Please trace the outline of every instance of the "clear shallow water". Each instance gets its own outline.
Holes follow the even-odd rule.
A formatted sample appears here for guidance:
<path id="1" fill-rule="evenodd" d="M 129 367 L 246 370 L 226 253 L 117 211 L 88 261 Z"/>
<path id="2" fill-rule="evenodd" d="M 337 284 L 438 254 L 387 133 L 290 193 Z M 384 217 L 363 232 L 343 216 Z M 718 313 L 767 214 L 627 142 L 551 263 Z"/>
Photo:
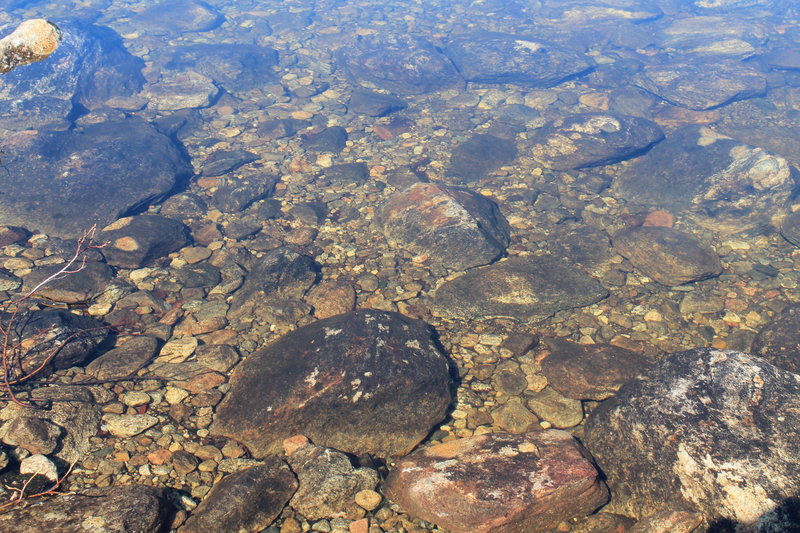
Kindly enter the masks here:
<path id="1" fill-rule="evenodd" d="M 388 2 L 84 3 L 78 4 L 16 3 L 4 16 L 11 29 L 19 19 L 43 15 L 68 28 L 73 17 L 110 29 L 89 38 L 116 59 L 59 96 L 61 105 L 6 110 L 4 122 L 15 144 L 4 146 L 12 184 L 27 180 L 21 130 L 94 131 L 92 125 L 115 124 L 111 143 L 142 166 L 125 166 L 117 174 L 129 186 L 98 195 L 95 188 L 115 165 L 99 157 L 109 149 L 68 143 L 51 167 L 53 184 L 22 187 L 60 202 L 76 188 L 63 176 L 89 176 L 81 201 L 96 205 L 112 196 L 120 201 L 98 214 L 82 208 L 57 217 L 49 227 L 36 226 L 49 211 L 32 200 L 24 218 L 0 221 L 54 234 L 64 227 L 64 217 L 79 220 L 59 236 L 69 237 L 98 218 L 141 212 L 167 213 L 189 224 L 200 246 L 229 253 L 231 267 L 242 250 L 259 253 L 285 243 L 311 255 L 322 267 L 323 280 L 350 283 L 358 306 L 400 311 L 434 325 L 461 372 L 463 409 L 494 415 L 506 400 L 492 376 L 505 370 L 524 375 L 528 383 L 545 383 L 534 356 L 511 358 L 489 336 L 525 332 L 586 343 L 612 342 L 640 350 L 648 360 L 679 349 L 710 345 L 749 350 L 755 334 L 798 298 L 795 247 L 779 232 L 792 206 L 800 132 L 796 125 L 798 103 L 797 12 L 789 2 L 730 2 L 720 9 L 703 2 Z M 452 274 L 496 259 L 471 259 L 476 250 L 461 250 L 467 266 L 444 254 L 445 247 L 423 248 L 376 225 L 376 213 L 392 194 L 419 180 L 464 187 L 493 200 L 508 223 L 508 241 L 496 255 L 521 256 L 556 255 L 602 283 L 610 296 L 573 311 L 569 295 L 556 302 L 554 316 L 518 315 L 506 309 L 474 315 L 434 302 L 435 291 Z M 640 225 L 675 228 L 720 259 L 687 284 L 684 271 L 661 273 L 648 257 L 620 251 L 618 232 Z M 175 179 L 141 194 L 155 164 L 153 145 L 125 141 L 133 117 L 155 127 L 181 155 L 181 172 L 157 171 Z M 319 310 L 297 309 L 286 318 L 238 327 L 237 347 L 245 353 L 319 316 Z M 123 270 L 118 276 L 135 280 L 141 290 L 182 291 L 166 273 L 130 273 Z M 479 427 L 511 423 L 476 417 L 447 419 L 441 428 L 452 436 L 469 436 Z M 238 201 L 219 192 L 241 184 L 251 201 Z M 565 407 L 562 418 L 576 420 L 594 404 Z M 183 291 L 192 302 L 215 301 L 210 290 Z M 647 238 L 632 247 L 646 250 Z"/>

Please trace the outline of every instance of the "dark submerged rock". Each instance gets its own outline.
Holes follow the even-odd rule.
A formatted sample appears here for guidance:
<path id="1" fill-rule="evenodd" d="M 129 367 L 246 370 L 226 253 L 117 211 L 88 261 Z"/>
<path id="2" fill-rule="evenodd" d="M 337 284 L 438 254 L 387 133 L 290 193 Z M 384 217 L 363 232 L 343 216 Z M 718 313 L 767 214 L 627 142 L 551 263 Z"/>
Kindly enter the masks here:
<path id="1" fill-rule="evenodd" d="M 298 487 L 297 479 L 286 464 L 276 457 L 266 457 L 261 464 L 233 473 L 215 484 L 210 492 L 178 531 L 182 533 L 209 533 L 231 531 L 260 531 L 268 527 L 278 516 Z"/>
<path id="2" fill-rule="evenodd" d="M 582 345 L 556 338 L 545 340 L 552 352 L 541 363 L 543 373 L 547 378 L 549 385 L 568 398 L 583 400 L 603 400 L 615 394 L 623 384 L 647 369 L 651 363 L 643 356 L 630 350 L 606 344 Z"/>
<path id="3" fill-rule="evenodd" d="M 38 230 L 53 236 L 77 237 L 94 224 L 103 227 L 118 218 L 160 200 L 192 173 L 191 168 L 178 147 L 168 138 L 140 119 L 131 118 L 118 122 L 102 123 L 66 131 L 40 131 L 37 135 L 13 134 L 5 137 L 2 143 L 3 163 L 9 172 L 0 172 L 0 222 Z"/>
<path id="4" fill-rule="evenodd" d="M 637 155 L 664 138 L 661 128 L 654 122 L 639 117 L 625 116 L 612 113 L 585 113 L 561 118 L 536 131 L 532 138 L 531 152 L 534 157 L 548 167 L 557 170 L 565 170 L 604 165 L 620 161 Z"/>
<path id="5" fill-rule="evenodd" d="M 255 153 L 244 150 L 217 150 L 209 155 L 203 163 L 202 168 L 202 175 L 212 177 L 221 176 L 246 164 L 256 161 L 258 157 Z"/>
<path id="6" fill-rule="evenodd" d="M 113 271 L 106 263 L 88 262 L 80 270 L 63 277 L 58 277 L 36 291 L 36 296 L 44 297 L 55 302 L 60 302 L 69 304 L 80 303 L 88 303 L 96 296 L 104 291 L 108 283 L 113 277 Z M 60 264 L 38 268 L 23 278 L 23 291 L 29 291 L 46 279 L 64 268 L 64 264 Z M 79 267 L 79 262 L 75 264 L 75 268 Z"/>
<path id="7" fill-rule="evenodd" d="M 331 126 L 317 133 L 309 134 L 305 136 L 303 144 L 306 149 L 313 152 L 328 152 L 339 153 L 345 148 L 348 137 L 347 131 L 342 126 Z"/>
<path id="8" fill-rule="evenodd" d="M 469 81 L 484 83 L 512 83 L 535 87 L 551 87 L 589 71 L 594 64 L 584 56 L 553 42 L 547 42 L 534 37 L 485 33 L 459 36 L 447 45 L 445 52 L 465 79 Z"/>
<path id="9" fill-rule="evenodd" d="M 12 346 L 23 341 L 25 347 L 17 357 L 12 349 L 9 354 L 9 369 L 5 374 L 11 381 L 42 367 L 44 368 L 36 374 L 38 379 L 43 378 L 55 371 L 82 364 L 109 334 L 108 329 L 101 323 L 91 318 L 77 315 L 65 310 L 23 311 L 13 316 L 8 313 L 1 313 L 0 318 L 3 331 L 9 331 L 9 342 Z M 13 321 L 9 328 L 9 322 L 13 317 Z"/>
<path id="10" fill-rule="evenodd" d="M 407 105 L 405 101 L 391 94 L 386 94 L 363 90 L 356 90 L 352 94 L 348 102 L 349 109 L 353 112 L 366 115 L 373 117 L 382 117 L 406 108 Z"/>
<path id="11" fill-rule="evenodd" d="M 608 491 L 584 448 L 567 432 L 547 430 L 517 435 L 498 433 L 455 440 L 419 450 L 399 460 L 387 479 L 385 487 L 385 494 L 410 514 L 453 532 L 488 533 L 516 533 L 526 531 L 544 531 L 557 526 L 560 522 L 589 514 L 608 501 Z"/>
<path id="12" fill-rule="evenodd" d="M 276 176 L 267 176 L 257 180 L 253 179 L 238 181 L 234 183 L 220 186 L 214 194 L 211 200 L 214 206 L 223 212 L 232 213 L 237 213 L 242 211 L 257 201 L 267 197 L 272 193 L 279 178 Z"/>
<path id="13" fill-rule="evenodd" d="M 421 94 L 451 87 L 463 86 L 463 80 L 447 57 L 441 53 L 429 42 L 420 38 L 408 36 L 381 35 L 364 38 L 352 45 L 343 48 L 339 54 L 339 61 L 343 64 L 354 83 L 366 88 L 379 88 L 403 95 Z"/>
<path id="14" fill-rule="evenodd" d="M 252 313 L 263 302 L 276 299 L 287 298 L 300 299 L 317 280 L 319 267 L 312 258 L 298 253 L 288 248 L 280 247 L 264 254 L 246 276 L 244 284 L 234 295 L 228 317 L 239 318 Z"/>
<path id="15" fill-rule="evenodd" d="M 103 531 L 110 533 L 160 533 L 169 523 L 170 514 L 174 511 L 162 489 L 143 485 L 131 485 L 102 488 L 94 488 L 78 493 L 71 493 L 40 501 L 35 505 L 13 508 L 0 516 L 0 530 L 22 533 L 40 533 L 44 531 L 66 531 L 78 533 L 89 533 L 96 531 L 99 523 Z"/>
<path id="16" fill-rule="evenodd" d="M 157 355 L 159 346 L 158 340 L 152 337 L 138 335 L 129 339 L 124 343 L 104 353 L 87 365 L 87 373 L 100 380 L 117 378 L 134 375 L 139 370 L 145 366 Z"/>
<path id="17" fill-rule="evenodd" d="M 471 270 L 459 277 L 446 282 L 437 289 L 433 301 L 433 310 L 435 314 L 448 318 L 470 320 L 477 318 L 506 317 L 528 322 L 542 320 L 561 310 L 591 305 L 605 298 L 608 293 L 597 281 L 578 270 L 565 261 L 546 256 L 534 257 L 516 257 L 485 267 Z"/>
<path id="18" fill-rule="evenodd" d="M 663 507 L 689 507 L 700 511 L 708 521 L 730 520 L 765 531 L 795 531 L 799 526 L 779 511 L 779 504 L 795 496 L 800 477 L 800 443 L 796 412 L 800 407 L 800 378 L 795 374 L 783 371 L 757 356 L 737 352 L 700 348 L 671 354 L 648 372 L 623 386 L 618 395 L 606 401 L 590 415 L 586 425 L 585 443 L 606 475 L 613 497 L 607 510 L 641 518 Z"/>
<path id="19" fill-rule="evenodd" d="M 517 150 L 514 141 L 486 134 L 479 134 L 456 146 L 453 150 L 449 167 L 447 171 L 448 175 L 459 178 L 465 181 L 472 181 L 485 177 L 490 172 L 504 165 L 511 163 L 517 157 Z"/>
<path id="20" fill-rule="evenodd" d="M 709 247 L 701 243 L 689 234 L 667 227 L 648 226 L 631 228 L 615 235 L 613 241 L 615 250 L 630 260 L 636 267 L 644 272 L 647 276 L 664 285 L 673 286 L 706 279 L 722 273 L 722 266 L 718 255 Z"/>
<path id="21" fill-rule="evenodd" d="M 441 420 L 450 401 L 448 360 L 433 343 L 430 330 L 424 323 L 397 314 L 371 310 L 358 310 L 315 322 L 285 335 L 265 348 L 251 355 L 235 369 L 230 382 L 231 390 L 219 405 L 211 429 L 212 434 L 228 436 L 245 443 L 256 458 L 279 451 L 283 439 L 296 434 L 306 435 L 320 445 L 356 454 L 372 454 L 382 457 L 407 454 Z"/>
<path id="22" fill-rule="evenodd" d="M 376 216 L 376 222 L 391 245 L 406 249 L 416 255 L 427 255 L 429 264 L 441 269 L 462 270 L 490 263 L 502 254 L 509 242 L 509 226 L 495 203 L 477 193 L 465 189 L 430 183 L 418 183 L 394 194 L 381 205 Z"/>
<path id="23" fill-rule="evenodd" d="M 354 162 L 352 163 L 346 163 L 336 164 L 324 169 L 323 176 L 333 182 L 345 184 L 356 184 L 366 181 L 369 177 L 369 168 L 367 164 L 362 162 Z"/>
<path id="24" fill-rule="evenodd" d="M 188 228 L 181 222 L 158 215 L 141 215 L 123 218 L 104 228 L 98 236 L 98 241 L 108 241 L 108 245 L 101 249 L 109 264 L 125 268 L 139 268 L 155 260 L 181 248 L 189 242 L 188 233 Z"/>

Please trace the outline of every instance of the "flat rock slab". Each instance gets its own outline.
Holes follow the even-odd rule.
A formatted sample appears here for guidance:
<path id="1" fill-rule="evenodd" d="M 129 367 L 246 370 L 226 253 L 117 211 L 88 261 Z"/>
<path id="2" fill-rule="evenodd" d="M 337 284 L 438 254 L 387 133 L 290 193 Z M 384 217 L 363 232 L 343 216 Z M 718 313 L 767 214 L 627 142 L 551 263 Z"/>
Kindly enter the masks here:
<path id="1" fill-rule="evenodd" d="M 98 262 L 87 262 L 79 271 L 52 280 L 36 291 L 35 296 L 46 298 L 53 301 L 70 304 L 87 303 L 104 291 L 108 283 L 114 276 L 113 270 L 107 264 Z M 23 291 L 30 291 L 46 279 L 54 275 L 63 268 L 64 263 L 35 269 L 29 274 L 23 277 Z M 74 266 L 78 268 L 79 263 Z"/>
<path id="2" fill-rule="evenodd" d="M 387 478 L 384 488 L 386 494 L 405 511 L 455 533 L 519 533 L 550 530 L 563 521 L 589 514 L 608 501 L 608 491 L 583 447 L 568 433 L 556 429 L 518 435 L 498 433 L 460 439 L 422 449 L 400 460 Z"/>
<path id="3" fill-rule="evenodd" d="M 686 126 L 672 132 L 668 138 L 654 146 L 647 154 L 633 162 L 620 172 L 614 182 L 615 192 L 628 201 L 669 210 L 676 214 L 685 214 L 701 225 L 713 231 L 725 234 L 736 233 L 768 223 L 776 214 L 776 206 L 783 206 L 792 194 L 796 172 L 788 161 L 763 149 L 747 145 L 698 126 Z"/>
<path id="4" fill-rule="evenodd" d="M 359 310 L 313 323 L 289 333 L 263 349 L 254 353 L 236 367 L 230 381 L 230 390 L 218 407 L 211 431 L 214 435 L 227 436 L 243 442 L 257 458 L 280 452 L 283 439 L 298 434 L 306 435 L 317 444 L 355 454 L 372 454 L 381 457 L 402 455 L 414 448 L 443 417 L 450 402 L 450 378 L 447 359 L 434 344 L 431 331 L 423 322 L 392 313 L 370 310 Z"/>
<path id="5" fill-rule="evenodd" d="M 777 506 L 796 496 L 800 480 L 800 443 L 797 413 L 800 408 L 800 376 L 781 370 L 759 357 L 739 352 L 699 348 L 670 355 L 642 376 L 624 385 L 617 395 L 603 403 L 587 418 L 585 442 L 607 477 L 614 498 L 606 510 L 636 517 L 646 516 L 663 507 L 695 507 L 710 521 L 728 519 L 747 527 L 759 520 L 765 531 L 796 531 L 800 524 L 789 521 L 781 522 Z"/>
<path id="6" fill-rule="evenodd" d="M 556 170 L 568 170 L 609 164 L 633 157 L 664 138 L 662 130 L 655 122 L 642 118 L 610 113 L 584 113 L 560 118 L 536 131 L 532 138 L 531 155 L 546 166 Z"/>
<path id="7" fill-rule="evenodd" d="M 695 110 L 705 110 L 715 108 L 734 101 L 763 94 L 766 90 L 766 79 L 764 75 L 753 68 L 742 63 L 733 61 L 728 62 L 716 60 L 672 63 L 648 66 L 634 78 L 634 83 L 638 86 L 674 105 Z"/>
<path id="8" fill-rule="evenodd" d="M 628 228 L 614 236 L 613 241 L 614 247 L 617 252 L 630 260 L 633 265 L 654 280 L 664 285 L 673 286 L 706 279 L 719 275 L 723 271 L 719 257 L 713 249 L 697 240 L 691 235 L 671 228 L 655 226 Z"/>
<path id="9" fill-rule="evenodd" d="M 657 42 L 661 49 L 673 49 L 685 54 L 696 54 L 702 56 L 707 56 L 715 61 L 722 59 L 744 59 L 756 53 L 758 47 L 763 45 L 769 35 L 763 26 L 735 17 L 709 16 L 683 17 L 670 23 L 657 33 Z"/>
<path id="10" fill-rule="evenodd" d="M 348 102 L 348 106 L 349 110 L 355 113 L 366 115 L 373 117 L 382 117 L 403 109 L 407 108 L 407 103 L 399 97 L 389 94 L 380 93 L 360 89 L 353 92 Z"/>
<path id="11" fill-rule="evenodd" d="M 592 68 L 593 62 L 587 57 L 553 42 L 542 41 L 538 38 L 485 32 L 460 36 L 449 43 L 445 50 L 446 55 L 453 61 L 462 76 L 469 81 L 484 83 L 511 83 L 540 88 L 552 87 L 566 80 L 587 72 Z"/>
<path id="12" fill-rule="evenodd" d="M 405 249 L 417 256 L 427 256 L 427 263 L 441 269 L 460 270 L 488 264 L 503 254 L 510 240 L 508 223 L 496 204 L 488 198 L 466 189 L 430 183 L 418 183 L 392 195 L 380 206 L 376 215 L 376 221 L 391 246 Z"/>
<path id="13" fill-rule="evenodd" d="M 7 171 L 0 174 L 0 223 L 16 225 L 62 237 L 77 237 L 94 224 L 102 227 L 127 213 L 160 200 L 192 172 L 190 165 L 174 142 L 141 119 L 132 118 L 120 121 L 101 123 L 66 131 L 40 131 L 34 135 L 19 133 L 4 137 L 0 147 L 4 152 L 2 159 Z"/>
<path id="14" fill-rule="evenodd" d="M 448 175 L 467 181 L 471 181 L 486 177 L 490 172 L 504 165 L 511 164 L 517 155 L 517 149 L 514 141 L 486 134 L 477 134 L 455 147 L 452 152 L 450 164 L 447 170 Z"/>
<path id="15" fill-rule="evenodd" d="M 64 22 L 60 19 L 57 24 L 62 33 L 62 42 L 48 60 L 31 64 L 3 75 L 3 82 L 0 86 L 0 128 L 12 130 L 23 130 L 39 128 L 47 124 L 64 123 L 76 105 L 89 109 L 97 108 L 112 97 L 127 97 L 135 94 L 142 88 L 144 78 L 141 72 L 144 62 L 127 51 L 119 35 L 110 28 L 77 22 Z M 6 159 L 14 153 L 7 149 L 2 161 L 7 165 Z M 3 186 L 4 193 L 9 190 Z"/>
<path id="16" fill-rule="evenodd" d="M 132 217 L 126 217 L 118 220 L 102 229 L 98 237 L 98 241 L 108 241 L 109 244 L 102 248 L 102 252 L 109 264 L 125 268 L 139 268 L 155 260 L 179 249 L 188 243 L 188 229 L 182 222 L 158 215 L 139 215 Z"/>
<path id="17" fill-rule="evenodd" d="M 542 371 L 547 378 L 549 385 L 567 397 L 582 400 L 603 400 L 615 394 L 624 383 L 635 377 L 649 367 L 649 361 L 636 352 L 608 344 L 581 345 L 561 339 L 554 338 L 545 340 L 551 350 L 550 355 L 541 361 Z"/>
<path id="18" fill-rule="evenodd" d="M 168 527 L 171 506 L 162 488 L 140 485 L 95 488 L 79 493 L 62 495 L 57 497 L 43 500 L 35 505 L 13 508 L 0 515 L 0 530 L 18 533 L 40 533 L 44 531 L 61 531 L 73 533 L 93 533 L 97 531 L 112 533 L 158 533 Z"/>
<path id="19" fill-rule="evenodd" d="M 608 292 L 600 283 L 564 261 L 546 256 L 536 257 L 516 257 L 485 267 L 472 270 L 457 278 L 446 282 L 436 290 L 433 303 L 433 313 L 447 318 L 468 320 L 478 318 L 507 317 L 525 321 L 538 321 L 548 317 L 560 310 L 586 306 L 598 302 L 607 296 Z"/>
<path id="20" fill-rule="evenodd" d="M 149 32 L 160 34 L 179 34 L 189 32 L 202 32 L 209 31 L 219 26 L 225 19 L 217 10 L 205 2 L 198 0 L 169 0 L 152 5 L 136 15 L 135 24 Z"/>
<path id="21" fill-rule="evenodd" d="M 224 478 L 213 486 L 210 492 L 178 531 L 182 533 L 221 533 L 229 531 L 254 532 L 264 530 L 276 519 L 298 487 L 298 483 L 294 475 L 286 463 L 276 457 L 267 457 L 261 464 L 236 472 Z"/>
<path id="22" fill-rule="evenodd" d="M 345 47 L 339 52 L 339 60 L 344 66 L 353 82 L 363 87 L 371 89 L 383 89 L 402 95 L 420 94 L 447 88 L 464 86 L 464 81 L 448 58 L 426 40 L 405 35 L 382 35 L 365 37 L 353 44 Z"/>

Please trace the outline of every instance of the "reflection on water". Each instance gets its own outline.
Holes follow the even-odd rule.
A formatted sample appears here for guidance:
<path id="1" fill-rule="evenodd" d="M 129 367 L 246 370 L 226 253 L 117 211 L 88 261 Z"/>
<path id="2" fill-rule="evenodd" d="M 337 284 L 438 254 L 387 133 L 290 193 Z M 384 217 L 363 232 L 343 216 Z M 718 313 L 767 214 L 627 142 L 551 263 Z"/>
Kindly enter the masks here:
<path id="1" fill-rule="evenodd" d="M 666 506 L 687 504 L 699 513 L 670 517 L 680 524 L 789 523 L 799 480 L 794 373 L 800 372 L 795 307 L 800 300 L 800 219 L 795 213 L 800 148 L 800 29 L 796 4 L 787 0 L 268 1 L 5 1 L 0 19 L 6 35 L 23 20 L 44 16 L 61 27 L 65 38 L 53 57 L 0 77 L 0 231 L 0 288 L 8 299 L 71 251 L 70 244 L 94 223 L 106 228 L 102 260 L 115 269 L 111 278 L 81 268 L 59 283 L 86 285 L 77 299 L 58 287 L 41 296 L 110 324 L 123 324 L 159 344 L 128 366 L 123 333 L 102 357 L 122 357 L 117 374 L 88 358 L 63 379 L 118 379 L 134 373 L 151 379 L 122 381 L 96 392 L 100 415 L 159 417 L 137 429 L 86 430 L 70 490 L 135 483 L 174 487 L 199 502 L 219 476 L 249 466 L 296 433 L 355 455 L 404 456 L 418 444 L 554 428 L 587 440 L 612 491 L 608 510 L 640 519 Z M 260 522 L 267 531 L 346 530 L 367 514 L 374 532 L 423 530 L 486 531 L 517 507 L 532 517 L 541 487 L 564 482 L 534 477 L 515 494 L 459 502 L 476 512 L 446 517 L 451 501 L 408 497 L 399 468 L 390 479 L 391 495 L 403 508 L 352 503 L 356 491 L 376 488 L 372 473 L 346 489 L 332 484 L 321 463 L 293 458 L 301 494 L 284 507 L 293 489 Z M 591 492 L 558 492 L 575 506 L 552 504 L 551 522 L 528 521 L 525 531 L 613 529 L 629 522 L 605 514 L 572 524 L 606 502 L 606 491 L 590 463 Z M 295 330 L 300 360 L 327 353 L 393 353 L 363 372 L 383 376 L 381 383 L 347 374 L 344 355 L 313 365 L 257 365 L 263 347 Z M 470 492 L 452 479 L 486 476 L 485 494 L 499 494 L 497 469 L 577 472 L 580 459 L 554 467 L 545 451 L 563 438 L 556 432 L 508 445 L 537 456 L 528 463 L 455 473 L 443 493 Z M 380 337 L 400 320 L 341 339 L 350 312 L 361 307 L 399 313 L 434 327 L 437 339 L 409 338 L 402 347 Z M 420 362 L 418 383 L 454 390 L 451 409 L 444 419 L 400 369 L 427 347 L 445 352 L 452 369 Z M 642 401 L 668 406 L 645 421 L 620 422 L 607 413 Z M 605 400 L 652 363 L 654 386 L 629 386 L 640 396 Z M 667 354 L 697 348 L 731 349 L 758 357 L 694 351 L 698 367 Z M 461 466 L 478 460 L 451 444 Z M 241 396 L 258 419 L 234 408 Z M 666 442 L 647 441 L 640 423 Z M 382 398 L 367 411 L 357 408 L 369 398 Z M 315 334 L 318 320 L 338 320 Z M 25 446 L 11 436 L 7 452 Z M 630 440 L 609 446 L 611 433 Z M 769 411 L 777 401 L 790 416 Z M 353 390 L 336 389 L 347 376 Z M 198 512 L 191 528 L 207 524 Z M 241 355 L 252 367 L 235 366 Z"/>

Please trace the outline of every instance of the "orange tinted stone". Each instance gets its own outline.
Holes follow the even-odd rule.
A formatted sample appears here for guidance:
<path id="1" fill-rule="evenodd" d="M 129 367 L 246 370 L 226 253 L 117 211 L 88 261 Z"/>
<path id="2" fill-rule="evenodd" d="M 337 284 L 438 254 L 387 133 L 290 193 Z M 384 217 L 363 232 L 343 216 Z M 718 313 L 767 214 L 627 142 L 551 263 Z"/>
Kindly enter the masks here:
<path id="1" fill-rule="evenodd" d="M 151 464 L 160 465 L 165 463 L 170 460 L 172 456 L 172 452 L 167 449 L 159 449 L 147 455 L 147 457 Z"/>
<path id="2" fill-rule="evenodd" d="M 668 212 L 659 210 L 647 214 L 641 226 L 646 226 L 673 227 L 676 218 Z"/>

